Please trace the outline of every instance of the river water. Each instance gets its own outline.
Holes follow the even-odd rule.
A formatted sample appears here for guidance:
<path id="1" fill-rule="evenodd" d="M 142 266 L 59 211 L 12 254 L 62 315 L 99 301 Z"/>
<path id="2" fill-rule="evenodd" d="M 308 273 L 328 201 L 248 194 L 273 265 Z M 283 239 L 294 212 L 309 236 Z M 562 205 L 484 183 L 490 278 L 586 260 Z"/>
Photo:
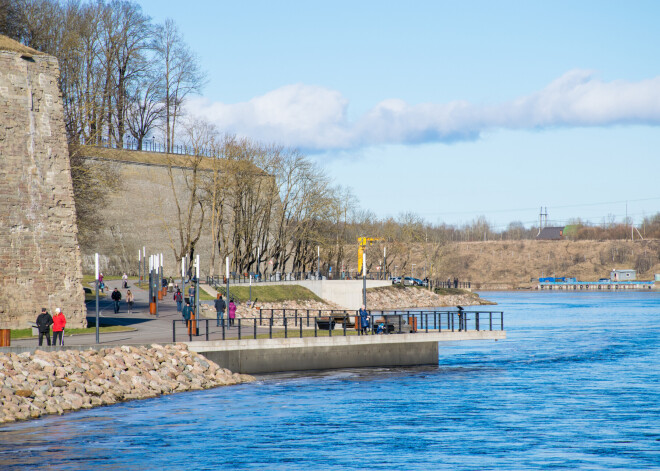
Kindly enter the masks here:
<path id="1" fill-rule="evenodd" d="M 333 469 L 424 470 L 513 470 L 544 469 L 627 470 L 660 469 L 660 294 L 644 292 L 612 293 L 533 292 L 529 293 L 489 292 L 481 296 L 498 302 L 504 313 L 508 340 L 441 344 L 438 366 L 418 368 L 356 369 L 301 375 L 271 375 L 255 383 L 132 402 L 0 427 L 0 470 L 43 468 L 74 470 L 107 469 L 260 469 L 283 470 Z"/>

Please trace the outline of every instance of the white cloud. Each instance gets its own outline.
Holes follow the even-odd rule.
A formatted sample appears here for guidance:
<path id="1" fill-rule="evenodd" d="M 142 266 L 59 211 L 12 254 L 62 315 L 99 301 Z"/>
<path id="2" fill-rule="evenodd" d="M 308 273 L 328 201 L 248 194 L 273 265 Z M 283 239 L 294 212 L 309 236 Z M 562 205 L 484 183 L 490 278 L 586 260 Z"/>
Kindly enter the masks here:
<path id="1" fill-rule="evenodd" d="M 607 126 L 621 124 L 642 124 L 656 126 L 660 124 L 660 77 L 636 82 L 615 81 L 606 83 L 595 78 L 590 71 L 575 70 L 567 73 L 536 93 L 508 102 L 490 106 L 474 105 L 464 101 L 457 101 L 444 104 L 429 104 L 410 105 L 400 99 L 383 100 L 354 122 L 349 122 L 347 115 L 348 101 L 340 92 L 321 87 L 299 84 L 286 86 L 254 98 L 247 102 L 234 104 L 212 103 L 204 99 L 190 100 L 189 112 L 205 117 L 218 125 L 220 129 L 260 140 L 313 150 L 348 149 L 381 144 L 410 144 L 428 142 L 447 142 L 477 139 L 481 132 L 491 129 L 540 129 L 553 127 Z"/>

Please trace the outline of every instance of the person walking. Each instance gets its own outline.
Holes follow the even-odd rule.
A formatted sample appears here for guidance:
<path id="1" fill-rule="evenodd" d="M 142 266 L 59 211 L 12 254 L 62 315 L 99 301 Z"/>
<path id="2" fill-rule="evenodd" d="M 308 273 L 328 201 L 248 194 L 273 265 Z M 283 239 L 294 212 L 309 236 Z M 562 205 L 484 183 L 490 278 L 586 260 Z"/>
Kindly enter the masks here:
<path id="1" fill-rule="evenodd" d="M 361 326 L 361 334 L 366 335 L 368 331 L 369 323 L 369 315 L 365 307 L 365 305 L 362 305 L 359 311 L 360 320 Z"/>
<path id="2" fill-rule="evenodd" d="M 234 324 L 236 314 L 236 310 L 237 308 L 235 304 L 233 299 L 231 299 L 229 303 L 228 308 L 229 326 L 233 326 Z"/>
<path id="3" fill-rule="evenodd" d="M 39 333 L 39 338 L 38 345 L 42 347 L 43 341 L 43 337 L 45 336 L 48 346 L 52 345 L 51 344 L 50 333 L 50 327 L 53 323 L 53 320 L 51 316 L 47 311 L 46 308 L 42 308 L 41 313 L 36 319 L 36 323 Z"/>
<path id="4" fill-rule="evenodd" d="M 103 280 L 104 277 L 102 271 L 99 275 L 99 279 L 98 280 L 99 284 L 99 288 L 102 294 L 104 291 L 105 286 Z"/>
<path id="5" fill-rule="evenodd" d="M 128 277 L 126 273 L 124 272 L 122 277 L 123 287 L 125 289 L 129 288 L 128 287 Z"/>
<path id="6" fill-rule="evenodd" d="M 134 302 L 134 296 L 130 289 L 129 291 L 128 289 L 126 299 L 128 306 L 128 314 L 131 314 Z"/>
<path id="7" fill-rule="evenodd" d="M 465 318 L 464 309 L 462 306 L 458 305 L 457 304 L 458 316 L 459 331 L 466 330 L 465 323 L 466 325 Z"/>
<path id="8" fill-rule="evenodd" d="M 58 345 L 58 337 L 61 345 L 63 345 L 63 333 L 66 323 L 66 319 L 60 308 L 56 308 L 55 312 L 55 316 L 53 318 L 53 345 L 56 346 Z"/>
<path id="9" fill-rule="evenodd" d="M 190 301 L 188 298 L 186 301 L 186 305 L 183 307 L 182 312 L 182 316 L 188 330 L 190 330 L 190 321 L 193 311 L 191 306 L 190 305 Z"/>
<path id="10" fill-rule="evenodd" d="M 180 289 L 178 287 L 177 290 L 175 294 L 174 295 L 174 299 L 176 303 L 178 312 L 182 312 L 183 299 L 183 295 Z"/>
<path id="11" fill-rule="evenodd" d="M 226 304 L 221 294 L 217 294 L 217 298 L 215 301 L 215 306 L 217 318 L 217 325 L 219 328 L 221 321 L 224 325 L 224 313 L 226 308 Z"/>
<path id="12" fill-rule="evenodd" d="M 114 302 L 114 310 L 115 314 L 119 312 L 119 306 L 122 296 L 118 289 L 116 288 L 115 288 L 111 295 L 111 298 Z"/>

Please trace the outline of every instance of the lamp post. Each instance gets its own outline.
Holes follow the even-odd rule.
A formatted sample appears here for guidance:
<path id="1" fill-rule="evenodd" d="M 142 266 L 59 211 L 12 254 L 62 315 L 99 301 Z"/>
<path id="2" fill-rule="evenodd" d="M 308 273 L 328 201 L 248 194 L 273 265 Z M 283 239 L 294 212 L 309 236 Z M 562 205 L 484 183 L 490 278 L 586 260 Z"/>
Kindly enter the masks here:
<path id="1" fill-rule="evenodd" d="M 411 281 L 411 285 L 414 285 L 414 268 L 416 264 L 412 264 L 411 272 L 411 276 L 412 280 Z"/>
<path id="2" fill-rule="evenodd" d="M 146 274 L 147 272 L 146 267 L 147 269 L 146 251 L 146 247 L 143 246 L 142 253 L 142 258 L 144 266 L 143 267 L 143 275 L 146 280 Z"/>
<path id="3" fill-rule="evenodd" d="M 142 251 L 138 250 L 138 284 L 141 285 L 142 276 L 141 273 L 141 252 Z"/>
<path id="4" fill-rule="evenodd" d="M 230 299 L 229 292 L 229 258 L 227 255 L 226 260 L 226 300 L 227 310 L 228 308 Z"/>
<path id="5" fill-rule="evenodd" d="M 182 287 L 182 297 L 184 301 L 184 305 L 185 303 L 185 280 L 186 266 L 185 261 L 186 261 L 185 257 L 181 257 L 181 267 Z"/>
<path id="6" fill-rule="evenodd" d="M 200 257 L 198 253 L 196 257 L 195 268 L 196 277 L 195 298 L 195 312 L 198 320 L 200 318 L 199 311 L 199 279 Z"/>
<path id="7" fill-rule="evenodd" d="M 367 253 L 363 252 L 363 304 L 366 310 L 367 306 L 366 285 L 366 273 L 367 269 L 366 266 L 366 254 Z"/>
<path id="8" fill-rule="evenodd" d="M 96 323 L 95 327 L 96 335 L 96 343 L 98 344 L 100 340 L 99 335 L 99 276 L 99 254 L 95 252 L 95 274 L 96 308 Z"/>
<path id="9" fill-rule="evenodd" d="M 317 246 L 317 279 L 320 279 L 321 275 L 320 266 L 320 246 Z"/>

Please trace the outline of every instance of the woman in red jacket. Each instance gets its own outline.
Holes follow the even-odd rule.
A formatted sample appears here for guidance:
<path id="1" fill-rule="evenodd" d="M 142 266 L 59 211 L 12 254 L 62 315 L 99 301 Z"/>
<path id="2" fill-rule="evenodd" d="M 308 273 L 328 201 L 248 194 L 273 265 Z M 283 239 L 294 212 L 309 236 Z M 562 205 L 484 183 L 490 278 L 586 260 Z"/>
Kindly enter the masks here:
<path id="1" fill-rule="evenodd" d="M 53 333 L 53 345 L 56 346 L 58 345 L 57 340 L 59 336 L 60 345 L 63 345 L 63 331 L 65 327 L 66 323 L 66 319 L 64 315 L 61 311 L 60 308 L 56 308 L 55 313 L 53 317 L 53 327 L 52 325 Z"/>

